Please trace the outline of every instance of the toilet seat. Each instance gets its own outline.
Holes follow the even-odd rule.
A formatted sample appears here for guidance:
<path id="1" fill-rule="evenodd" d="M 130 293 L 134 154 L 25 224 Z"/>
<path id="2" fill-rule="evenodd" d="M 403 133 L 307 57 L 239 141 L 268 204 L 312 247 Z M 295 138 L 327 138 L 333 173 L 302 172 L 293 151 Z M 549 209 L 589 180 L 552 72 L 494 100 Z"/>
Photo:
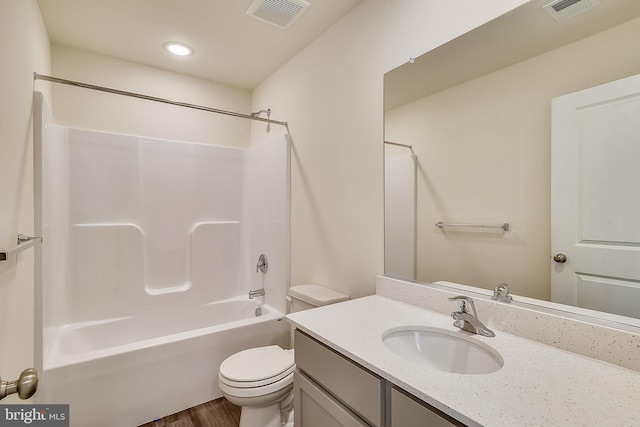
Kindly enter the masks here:
<path id="1" fill-rule="evenodd" d="M 284 391 L 293 384 L 294 377 L 294 373 L 292 372 L 285 377 L 277 381 L 262 386 L 252 387 L 236 387 L 226 384 L 222 376 L 219 375 L 219 381 L 218 386 L 225 396 L 229 397 L 231 396 L 239 398 L 267 398 L 271 395 L 275 395 Z M 282 394 L 283 397 L 286 394 Z"/>
<path id="2" fill-rule="evenodd" d="M 248 349 L 237 353 L 224 360 L 220 366 L 219 373 L 219 381 L 229 387 L 246 389 L 250 388 L 263 387 L 284 380 L 292 379 L 295 366 L 293 354 L 293 350 L 285 350 L 277 345 L 267 346 Z M 283 383 L 280 387 L 288 385 Z"/>

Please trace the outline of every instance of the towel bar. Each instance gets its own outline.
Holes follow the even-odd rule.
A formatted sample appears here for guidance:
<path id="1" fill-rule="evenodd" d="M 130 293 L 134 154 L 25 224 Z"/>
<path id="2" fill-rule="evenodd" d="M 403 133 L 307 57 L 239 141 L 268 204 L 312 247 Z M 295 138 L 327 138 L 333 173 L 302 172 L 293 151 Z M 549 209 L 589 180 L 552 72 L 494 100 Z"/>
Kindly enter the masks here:
<path id="1" fill-rule="evenodd" d="M 446 227 L 466 228 L 470 228 L 501 229 L 506 232 L 510 230 L 510 223 L 505 223 L 498 225 L 494 225 L 472 224 L 449 224 L 441 221 L 437 223 L 436 222 L 435 226 L 442 229 Z"/>
<path id="2" fill-rule="evenodd" d="M 23 251 L 34 246 L 37 243 L 42 243 L 42 237 L 32 237 L 21 234 L 18 234 L 17 239 L 17 245 L 14 249 L 6 251 L 0 251 L 0 262 L 7 261 L 10 257 L 14 256 Z"/>

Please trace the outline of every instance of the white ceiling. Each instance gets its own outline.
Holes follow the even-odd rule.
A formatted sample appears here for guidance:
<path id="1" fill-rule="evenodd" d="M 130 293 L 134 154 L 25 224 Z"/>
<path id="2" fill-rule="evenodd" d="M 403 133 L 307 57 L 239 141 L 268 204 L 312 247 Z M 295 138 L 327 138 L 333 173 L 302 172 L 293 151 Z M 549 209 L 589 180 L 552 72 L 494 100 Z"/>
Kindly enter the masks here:
<path id="1" fill-rule="evenodd" d="M 407 63 L 385 75 L 385 110 L 392 109 L 470 80 L 506 67 L 581 39 L 634 18 L 640 15 L 640 0 L 614 0 L 602 1 L 600 5 L 586 13 L 582 13 L 562 22 L 556 22 L 541 6 L 549 2 L 540 0 L 525 3 L 519 7 L 417 58 L 414 63 Z"/>
<path id="2" fill-rule="evenodd" d="M 52 44 L 69 46 L 248 89 L 252 89 L 330 27 L 362 0 L 310 0 L 311 6 L 286 30 L 244 14 L 253 0 L 37 0 Z M 190 45 L 195 51 L 194 55 L 181 58 L 169 54 L 162 48 L 166 41 L 178 41 Z"/>

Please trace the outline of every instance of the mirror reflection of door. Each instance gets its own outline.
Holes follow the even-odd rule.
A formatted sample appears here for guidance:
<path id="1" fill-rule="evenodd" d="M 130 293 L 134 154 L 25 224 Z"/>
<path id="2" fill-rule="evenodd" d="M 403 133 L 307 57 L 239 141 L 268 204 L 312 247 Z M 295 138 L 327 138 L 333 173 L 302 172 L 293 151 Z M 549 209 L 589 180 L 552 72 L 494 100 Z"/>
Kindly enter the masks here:
<path id="1" fill-rule="evenodd" d="M 630 77 L 556 98 L 552 102 L 552 259 L 551 275 L 552 287 L 552 301 L 631 317 L 640 318 L 640 194 L 638 187 L 640 181 L 640 75 Z"/>

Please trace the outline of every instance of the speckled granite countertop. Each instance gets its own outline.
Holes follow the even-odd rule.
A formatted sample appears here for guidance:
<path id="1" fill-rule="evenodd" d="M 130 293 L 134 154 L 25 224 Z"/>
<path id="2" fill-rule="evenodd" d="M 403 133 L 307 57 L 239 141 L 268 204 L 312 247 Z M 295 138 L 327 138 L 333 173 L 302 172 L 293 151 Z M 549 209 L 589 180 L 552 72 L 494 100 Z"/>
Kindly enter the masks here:
<path id="1" fill-rule="evenodd" d="M 640 373 L 498 331 L 493 338 L 471 335 L 472 339 L 484 342 L 499 352 L 504 360 L 504 366 L 493 374 L 469 375 L 446 373 L 433 368 L 412 363 L 394 354 L 384 346 L 381 338 L 384 331 L 395 327 L 411 325 L 436 327 L 471 336 L 453 327 L 451 317 L 380 296 L 376 295 L 291 314 L 286 317 L 294 325 L 332 348 L 424 401 L 464 423 L 473 426 L 640 426 Z"/>

